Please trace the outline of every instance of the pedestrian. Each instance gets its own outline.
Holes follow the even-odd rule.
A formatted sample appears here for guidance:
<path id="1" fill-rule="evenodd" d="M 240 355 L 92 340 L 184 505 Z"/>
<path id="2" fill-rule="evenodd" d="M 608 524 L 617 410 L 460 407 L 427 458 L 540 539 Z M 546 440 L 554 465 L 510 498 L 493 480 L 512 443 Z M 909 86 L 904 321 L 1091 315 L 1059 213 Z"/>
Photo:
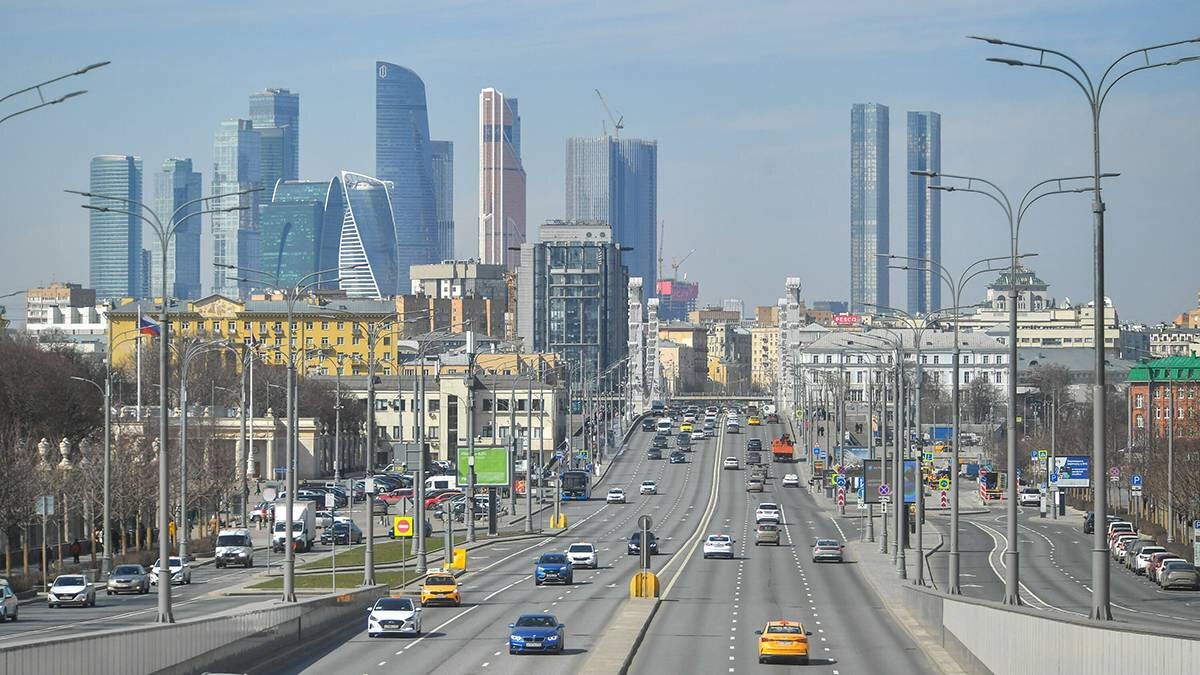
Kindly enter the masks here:
<path id="1" fill-rule="evenodd" d="M 81 546 L 78 539 L 72 541 L 69 547 L 69 551 L 71 555 L 73 560 L 73 564 L 78 565 L 79 563 L 79 558 L 81 551 Z"/>

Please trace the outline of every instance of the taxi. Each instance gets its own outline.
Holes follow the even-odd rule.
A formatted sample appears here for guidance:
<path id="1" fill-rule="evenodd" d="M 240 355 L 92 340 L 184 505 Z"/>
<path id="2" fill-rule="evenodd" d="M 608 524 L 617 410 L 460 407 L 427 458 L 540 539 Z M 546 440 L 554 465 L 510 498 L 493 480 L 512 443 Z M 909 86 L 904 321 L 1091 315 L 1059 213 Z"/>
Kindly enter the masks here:
<path id="1" fill-rule="evenodd" d="M 752 415 L 748 417 L 747 422 L 747 426 L 757 426 L 762 424 L 761 417 Z"/>
<path id="2" fill-rule="evenodd" d="M 799 622 L 787 620 L 768 621 L 763 629 L 755 631 L 758 636 L 758 659 L 760 664 L 776 659 L 783 660 L 792 660 L 801 665 L 806 665 L 809 661 L 809 647 L 807 638 L 809 634 Z"/>
<path id="3" fill-rule="evenodd" d="M 692 422 L 683 422 L 680 426 L 680 433 L 689 433 L 694 430 L 694 426 Z"/>
<path id="4" fill-rule="evenodd" d="M 422 606 L 428 606 L 434 604 L 446 604 L 457 607 L 461 605 L 461 599 L 458 582 L 453 575 L 442 573 L 435 573 L 427 576 L 422 584 L 420 591 L 420 602 Z"/>

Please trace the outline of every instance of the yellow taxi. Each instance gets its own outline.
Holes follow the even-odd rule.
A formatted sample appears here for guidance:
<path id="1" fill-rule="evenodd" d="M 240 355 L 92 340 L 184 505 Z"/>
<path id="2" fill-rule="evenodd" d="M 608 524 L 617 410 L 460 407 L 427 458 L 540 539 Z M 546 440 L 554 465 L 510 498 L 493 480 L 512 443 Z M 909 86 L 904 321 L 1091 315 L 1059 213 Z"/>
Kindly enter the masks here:
<path id="1" fill-rule="evenodd" d="M 461 603 L 461 598 L 459 590 L 459 585 L 454 576 L 443 573 L 433 573 L 426 577 L 420 589 L 420 602 L 423 607 L 433 604 L 447 604 L 458 607 Z"/>
<path id="2" fill-rule="evenodd" d="M 761 417 L 757 416 L 758 415 L 748 416 L 747 423 L 748 426 L 757 426 L 762 424 Z"/>
<path id="3" fill-rule="evenodd" d="M 792 660 L 801 665 L 806 665 L 809 661 L 809 647 L 807 638 L 809 634 L 799 622 L 787 620 L 768 621 L 763 630 L 756 631 L 758 637 L 758 659 L 760 664 L 773 660 Z"/>
<path id="4" fill-rule="evenodd" d="M 694 427 L 691 422 L 683 422 L 680 426 L 680 433 L 688 433 L 692 432 Z"/>

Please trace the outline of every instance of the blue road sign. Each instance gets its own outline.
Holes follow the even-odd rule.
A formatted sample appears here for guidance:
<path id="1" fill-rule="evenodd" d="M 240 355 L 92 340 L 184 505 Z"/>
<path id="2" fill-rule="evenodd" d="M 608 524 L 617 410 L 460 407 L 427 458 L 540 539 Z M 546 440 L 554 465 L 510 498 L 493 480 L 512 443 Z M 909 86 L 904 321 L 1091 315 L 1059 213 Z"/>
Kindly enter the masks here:
<path id="1" fill-rule="evenodd" d="M 879 495 L 882 496 L 888 496 L 890 493 L 890 488 L 888 484 L 881 484 L 878 489 Z"/>
<path id="2" fill-rule="evenodd" d="M 1052 485 L 1057 483 L 1059 478 L 1057 472 L 1052 472 L 1049 476 L 1049 481 Z"/>
<path id="3" fill-rule="evenodd" d="M 860 482 L 860 483 L 857 489 L 857 494 L 860 501 L 864 499 L 865 493 L 865 482 Z M 1198 523 L 1197 527 L 1200 528 L 1200 523 Z"/>
<path id="4" fill-rule="evenodd" d="M 1037 450 L 1033 450 L 1031 453 L 1031 459 L 1036 461 L 1039 458 Z"/>
<path id="5" fill-rule="evenodd" d="M 845 475 L 839 474 L 835 477 L 835 482 L 838 487 L 844 487 L 846 483 Z"/>
<path id="6" fill-rule="evenodd" d="M 1130 479 L 1131 486 L 1142 486 L 1142 476 L 1139 474 L 1133 474 Z"/>

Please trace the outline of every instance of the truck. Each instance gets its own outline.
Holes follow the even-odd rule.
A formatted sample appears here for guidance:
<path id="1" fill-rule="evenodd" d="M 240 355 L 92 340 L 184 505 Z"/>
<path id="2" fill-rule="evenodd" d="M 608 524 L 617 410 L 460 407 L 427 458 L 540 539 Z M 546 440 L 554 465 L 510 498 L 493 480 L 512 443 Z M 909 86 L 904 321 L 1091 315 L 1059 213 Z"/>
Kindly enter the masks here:
<path id="1" fill-rule="evenodd" d="M 293 538 L 297 551 L 305 552 L 311 550 L 316 540 L 315 504 L 311 502 L 298 500 L 293 502 L 292 512 L 293 526 Z M 278 552 L 285 549 L 287 536 L 286 525 L 287 506 L 285 501 L 277 501 L 274 505 L 275 518 L 272 529 L 272 549 Z"/>
<path id="2" fill-rule="evenodd" d="M 780 437 L 776 438 L 772 441 L 772 458 L 774 462 L 781 463 L 789 463 L 794 461 L 794 443 L 788 434 L 784 434 Z"/>

